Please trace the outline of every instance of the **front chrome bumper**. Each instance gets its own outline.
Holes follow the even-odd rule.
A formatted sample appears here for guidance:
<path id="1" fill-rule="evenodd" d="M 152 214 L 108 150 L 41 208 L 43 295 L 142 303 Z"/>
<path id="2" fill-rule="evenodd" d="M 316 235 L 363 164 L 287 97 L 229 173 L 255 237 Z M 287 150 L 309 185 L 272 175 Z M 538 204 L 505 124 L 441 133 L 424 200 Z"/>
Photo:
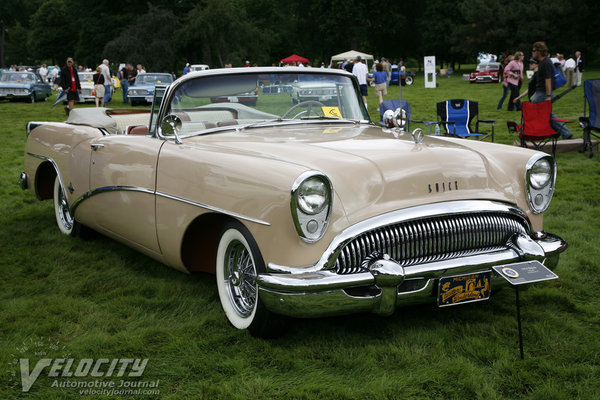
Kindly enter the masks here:
<path id="1" fill-rule="evenodd" d="M 538 235 L 539 239 L 534 240 L 524 236 L 515 237 L 509 247 L 504 250 L 454 259 L 404 267 L 385 254 L 371 262 L 368 272 L 350 274 L 340 274 L 327 270 L 293 273 L 259 273 L 258 282 L 260 297 L 264 305 L 274 313 L 296 317 L 317 317 L 365 312 L 371 312 L 382 315 L 391 315 L 398 306 L 436 302 L 437 282 L 441 277 L 459 274 L 466 274 L 482 271 L 491 271 L 493 266 L 508 264 L 523 261 L 537 260 L 545 264 L 548 268 L 553 269 L 558 261 L 559 254 L 567 248 L 567 243 L 557 236 L 545 233 Z M 507 284 L 505 280 L 497 276 L 492 278 L 492 289 Z"/>

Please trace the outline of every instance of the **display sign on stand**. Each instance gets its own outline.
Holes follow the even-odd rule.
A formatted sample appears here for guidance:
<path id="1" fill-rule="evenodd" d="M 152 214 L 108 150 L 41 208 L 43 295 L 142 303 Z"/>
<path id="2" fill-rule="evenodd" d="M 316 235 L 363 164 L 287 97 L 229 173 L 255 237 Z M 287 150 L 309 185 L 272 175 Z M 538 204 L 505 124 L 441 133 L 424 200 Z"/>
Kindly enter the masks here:
<path id="1" fill-rule="evenodd" d="M 425 88 L 436 88 L 436 65 L 435 56 L 428 56 L 424 58 L 424 64 L 425 84 Z"/>
<path id="2" fill-rule="evenodd" d="M 516 299 L 516 305 L 518 329 L 520 353 L 521 359 L 524 359 L 523 342 L 521 320 L 519 292 L 519 286 L 547 280 L 558 279 L 558 276 L 538 261 L 524 262 L 492 267 L 496 274 L 508 281 L 515 289 Z"/>

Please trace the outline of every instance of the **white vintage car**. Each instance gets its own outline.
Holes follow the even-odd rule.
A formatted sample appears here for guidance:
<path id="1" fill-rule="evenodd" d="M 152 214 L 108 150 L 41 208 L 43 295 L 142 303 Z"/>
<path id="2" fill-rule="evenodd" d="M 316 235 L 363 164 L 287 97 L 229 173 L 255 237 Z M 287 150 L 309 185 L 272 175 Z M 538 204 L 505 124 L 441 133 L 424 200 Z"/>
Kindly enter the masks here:
<path id="1" fill-rule="evenodd" d="M 543 229 L 543 214 L 552 199 L 557 169 L 552 156 L 527 149 L 462 139 L 380 128 L 372 123 L 361 101 L 357 82 L 351 74 L 336 70 L 293 68 L 241 68 L 208 70 L 184 75 L 165 90 L 156 90 L 152 110 L 74 109 L 65 123 L 29 122 L 21 185 L 40 199 L 53 199 L 59 232 L 72 235 L 91 229 L 118 240 L 163 263 L 184 272 L 201 271 L 215 274 L 221 304 L 232 325 L 263 337 L 277 333 L 282 316 L 315 317 L 362 312 L 390 315 L 399 306 L 429 302 L 443 306 L 489 299 L 491 290 L 506 283 L 491 268 L 508 264 L 541 263 L 552 269 L 568 243 Z M 269 90 L 266 96 L 258 87 L 276 82 L 286 87 L 301 81 L 319 81 L 335 89 L 325 104 L 314 98 L 291 105 L 289 91 Z M 252 105 L 232 101 L 214 104 L 210 99 L 231 97 L 250 92 L 256 92 L 259 100 Z"/>
<path id="2" fill-rule="evenodd" d="M 78 74 L 80 82 L 81 89 L 81 93 L 79 96 L 79 101 L 83 103 L 88 102 L 95 102 L 95 97 L 92 93 L 93 88 L 94 90 L 95 83 L 93 79 L 94 72 L 83 72 L 79 71 Z"/>

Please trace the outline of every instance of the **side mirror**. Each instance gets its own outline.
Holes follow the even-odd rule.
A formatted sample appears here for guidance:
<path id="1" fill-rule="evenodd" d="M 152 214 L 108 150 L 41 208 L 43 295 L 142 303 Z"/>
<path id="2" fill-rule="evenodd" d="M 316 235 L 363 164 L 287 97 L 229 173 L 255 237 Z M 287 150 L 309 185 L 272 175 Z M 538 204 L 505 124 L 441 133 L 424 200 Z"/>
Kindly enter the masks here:
<path id="1" fill-rule="evenodd" d="M 182 121 L 178 116 L 173 114 L 169 114 L 163 118 L 161 125 L 162 132 L 166 135 L 176 135 L 181 129 L 182 125 Z"/>
<path id="2" fill-rule="evenodd" d="M 178 134 L 182 126 L 182 122 L 181 118 L 173 114 L 169 114 L 163 118 L 161 125 L 161 129 L 164 135 L 175 135 L 175 141 L 178 145 L 183 143 L 180 138 Z"/>

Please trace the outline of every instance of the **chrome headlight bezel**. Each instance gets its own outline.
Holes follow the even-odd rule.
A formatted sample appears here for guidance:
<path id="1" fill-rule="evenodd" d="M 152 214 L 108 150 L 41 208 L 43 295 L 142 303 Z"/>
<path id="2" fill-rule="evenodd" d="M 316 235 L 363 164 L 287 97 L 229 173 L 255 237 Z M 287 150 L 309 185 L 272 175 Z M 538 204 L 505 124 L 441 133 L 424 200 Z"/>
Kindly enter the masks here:
<path id="1" fill-rule="evenodd" d="M 331 183 L 327 176 L 318 171 L 307 171 L 302 174 L 295 180 L 291 190 L 291 211 L 295 227 L 298 234 L 305 242 L 312 243 L 320 240 L 326 231 L 331 213 L 333 202 L 333 188 Z M 307 193 L 316 191 L 314 190 L 323 192 L 323 202 L 312 209 L 307 201 Z"/>
<path id="2" fill-rule="evenodd" d="M 527 192 L 528 200 L 530 208 L 534 214 L 539 214 L 545 211 L 548 207 L 551 201 L 554 192 L 557 170 L 555 161 L 553 157 L 547 154 L 537 153 L 529 159 L 526 166 L 525 181 Z"/>

